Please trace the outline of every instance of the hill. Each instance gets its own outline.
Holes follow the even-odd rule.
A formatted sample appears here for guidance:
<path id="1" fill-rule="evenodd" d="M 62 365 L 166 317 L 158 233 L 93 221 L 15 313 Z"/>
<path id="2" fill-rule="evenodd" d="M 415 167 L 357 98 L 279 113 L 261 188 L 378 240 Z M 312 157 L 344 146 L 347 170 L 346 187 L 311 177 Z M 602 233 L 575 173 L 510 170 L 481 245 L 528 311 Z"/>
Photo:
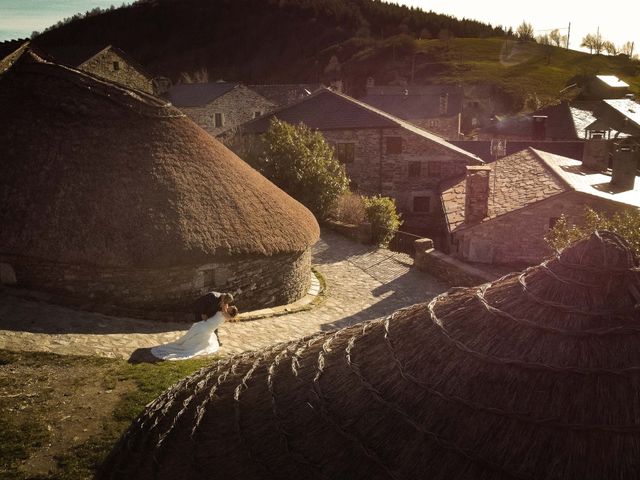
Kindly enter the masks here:
<path id="1" fill-rule="evenodd" d="M 566 95 L 564 88 L 596 73 L 615 74 L 630 83 L 633 91 L 640 94 L 640 64 L 621 56 L 594 55 L 528 42 L 519 42 L 510 37 L 499 27 L 382 2 L 378 0 L 145 0 L 126 7 L 80 15 L 37 36 L 34 41 L 39 46 L 115 45 L 125 50 L 155 74 L 178 79 L 181 73 L 207 70 L 209 80 L 223 79 L 251 83 L 327 82 L 342 79 L 347 93 L 357 96 L 362 93 L 367 77 L 374 77 L 378 84 L 394 81 L 404 81 L 416 83 L 478 83 L 488 85 L 504 97 L 514 111 L 552 102 Z"/>

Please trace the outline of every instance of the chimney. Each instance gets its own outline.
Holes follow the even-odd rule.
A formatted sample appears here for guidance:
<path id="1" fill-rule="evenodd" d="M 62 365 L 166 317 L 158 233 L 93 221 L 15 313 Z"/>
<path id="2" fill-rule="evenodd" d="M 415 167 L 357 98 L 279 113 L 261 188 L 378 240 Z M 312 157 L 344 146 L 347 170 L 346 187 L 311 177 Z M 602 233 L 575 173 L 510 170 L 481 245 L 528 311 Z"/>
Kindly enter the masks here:
<path id="1" fill-rule="evenodd" d="M 609 156 L 612 146 L 611 142 L 601 137 L 597 138 L 594 133 L 594 137 L 585 141 L 583 148 L 583 155 L 582 162 L 584 166 L 592 170 L 599 171 L 603 171 L 607 169 L 609 165 Z"/>
<path id="2" fill-rule="evenodd" d="M 473 223 L 478 222 L 485 218 L 488 214 L 489 184 L 491 167 L 484 165 L 480 166 L 467 166 L 465 194 L 465 223 Z"/>
<path id="3" fill-rule="evenodd" d="M 636 175 L 639 164 L 640 150 L 637 145 L 626 145 L 617 145 L 613 154 L 613 159 L 611 185 L 622 191 L 633 190 L 635 185 Z"/>
<path id="4" fill-rule="evenodd" d="M 542 141 L 546 139 L 546 135 L 547 115 L 533 115 L 532 132 L 532 140 Z"/>

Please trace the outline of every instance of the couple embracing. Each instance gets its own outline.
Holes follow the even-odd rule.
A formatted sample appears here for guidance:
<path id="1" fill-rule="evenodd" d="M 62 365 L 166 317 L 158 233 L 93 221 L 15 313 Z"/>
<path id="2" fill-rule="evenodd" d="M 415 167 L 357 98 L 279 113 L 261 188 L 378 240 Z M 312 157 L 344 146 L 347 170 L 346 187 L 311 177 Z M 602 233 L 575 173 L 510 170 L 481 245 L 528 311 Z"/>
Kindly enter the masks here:
<path id="1" fill-rule="evenodd" d="M 176 341 L 151 348 L 151 353 L 156 357 L 163 360 L 181 360 L 216 353 L 221 345 L 218 334 L 218 327 L 225 321 L 231 320 L 237 316 L 238 310 L 232 304 L 234 300 L 231 293 L 210 292 L 196 300 L 193 306 L 194 317 L 195 322 L 186 334 Z"/>

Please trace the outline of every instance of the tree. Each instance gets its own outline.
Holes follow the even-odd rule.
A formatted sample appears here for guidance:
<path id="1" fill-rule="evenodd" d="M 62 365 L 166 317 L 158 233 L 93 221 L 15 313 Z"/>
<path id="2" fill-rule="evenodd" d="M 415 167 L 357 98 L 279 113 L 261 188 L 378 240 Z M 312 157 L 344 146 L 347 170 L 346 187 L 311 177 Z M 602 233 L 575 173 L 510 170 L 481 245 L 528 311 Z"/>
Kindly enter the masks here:
<path id="1" fill-rule="evenodd" d="M 567 35 L 561 35 L 559 29 L 553 29 L 549 34 L 549 38 L 552 45 L 554 45 L 558 47 L 566 46 L 567 39 Z"/>
<path id="2" fill-rule="evenodd" d="M 534 32 L 532 24 L 523 21 L 516 29 L 516 36 L 522 41 L 530 41 L 534 40 Z"/>
<path id="3" fill-rule="evenodd" d="M 628 41 L 623 44 L 619 49 L 619 53 L 627 55 L 631 58 L 633 57 L 634 46 L 634 42 L 632 41 Z"/>
<path id="4" fill-rule="evenodd" d="M 286 192 L 306 206 L 320 219 L 327 218 L 339 196 L 347 189 L 349 182 L 344 166 L 333 157 L 333 149 L 328 145 L 320 132 L 311 130 L 303 124 L 295 126 L 274 118 L 264 136 L 264 151 L 259 155 L 248 159 L 260 172 Z"/>
<path id="5" fill-rule="evenodd" d="M 595 34 L 588 34 L 583 38 L 580 46 L 582 47 L 589 48 L 590 53 L 600 54 L 603 49 L 603 44 L 604 42 L 599 32 Z"/>
<path id="6" fill-rule="evenodd" d="M 588 237 L 594 230 L 610 230 L 624 237 L 629 243 L 636 255 L 640 255 L 640 211 L 634 210 L 625 210 L 614 214 L 610 217 L 587 207 L 585 210 L 585 220 L 583 225 L 569 225 L 565 217 L 561 216 L 554 226 L 545 237 L 546 242 L 555 250 L 559 251 L 577 240 Z"/>
<path id="7" fill-rule="evenodd" d="M 609 40 L 605 40 L 602 45 L 603 49 L 607 52 L 608 55 L 614 55 L 618 54 L 616 46 L 610 41 Z"/>
<path id="8" fill-rule="evenodd" d="M 536 38 L 536 42 L 541 45 L 545 45 L 549 46 L 553 45 L 552 41 L 549 35 L 548 34 L 544 34 L 542 35 L 538 35 Z"/>

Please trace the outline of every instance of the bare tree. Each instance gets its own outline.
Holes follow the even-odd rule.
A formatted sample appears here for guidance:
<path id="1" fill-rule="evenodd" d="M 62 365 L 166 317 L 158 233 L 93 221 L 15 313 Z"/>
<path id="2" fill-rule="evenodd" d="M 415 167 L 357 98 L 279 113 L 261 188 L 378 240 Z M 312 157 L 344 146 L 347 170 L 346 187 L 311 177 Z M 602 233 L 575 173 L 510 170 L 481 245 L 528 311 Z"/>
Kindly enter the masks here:
<path id="1" fill-rule="evenodd" d="M 550 35 L 546 34 L 542 34 L 544 35 L 539 35 L 536 37 L 536 41 L 538 44 L 550 46 L 554 44 L 553 43 L 550 37 Z"/>
<path id="2" fill-rule="evenodd" d="M 606 40 L 604 41 L 603 42 L 603 48 L 607 53 L 609 55 L 614 55 L 618 54 L 616 46 L 611 41 L 607 40 Z"/>
<path id="3" fill-rule="evenodd" d="M 623 44 L 623 45 L 619 47 L 619 53 L 621 53 L 627 55 L 631 58 L 633 57 L 634 46 L 634 42 L 632 41 L 628 41 Z"/>
<path id="4" fill-rule="evenodd" d="M 559 29 L 553 29 L 549 34 L 549 38 L 552 44 L 558 47 L 560 47 L 566 45 L 567 40 L 567 36 L 565 35 L 561 35 Z"/>
<path id="5" fill-rule="evenodd" d="M 524 21 L 517 27 L 516 32 L 516 36 L 522 41 L 530 41 L 534 40 L 534 32 L 532 24 L 528 23 Z"/>
<path id="6" fill-rule="evenodd" d="M 599 32 L 595 34 L 587 34 L 582 40 L 581 46 L 589 49 L 591 53 L 600 54 L 604 47 L 604 42 Z"/>

